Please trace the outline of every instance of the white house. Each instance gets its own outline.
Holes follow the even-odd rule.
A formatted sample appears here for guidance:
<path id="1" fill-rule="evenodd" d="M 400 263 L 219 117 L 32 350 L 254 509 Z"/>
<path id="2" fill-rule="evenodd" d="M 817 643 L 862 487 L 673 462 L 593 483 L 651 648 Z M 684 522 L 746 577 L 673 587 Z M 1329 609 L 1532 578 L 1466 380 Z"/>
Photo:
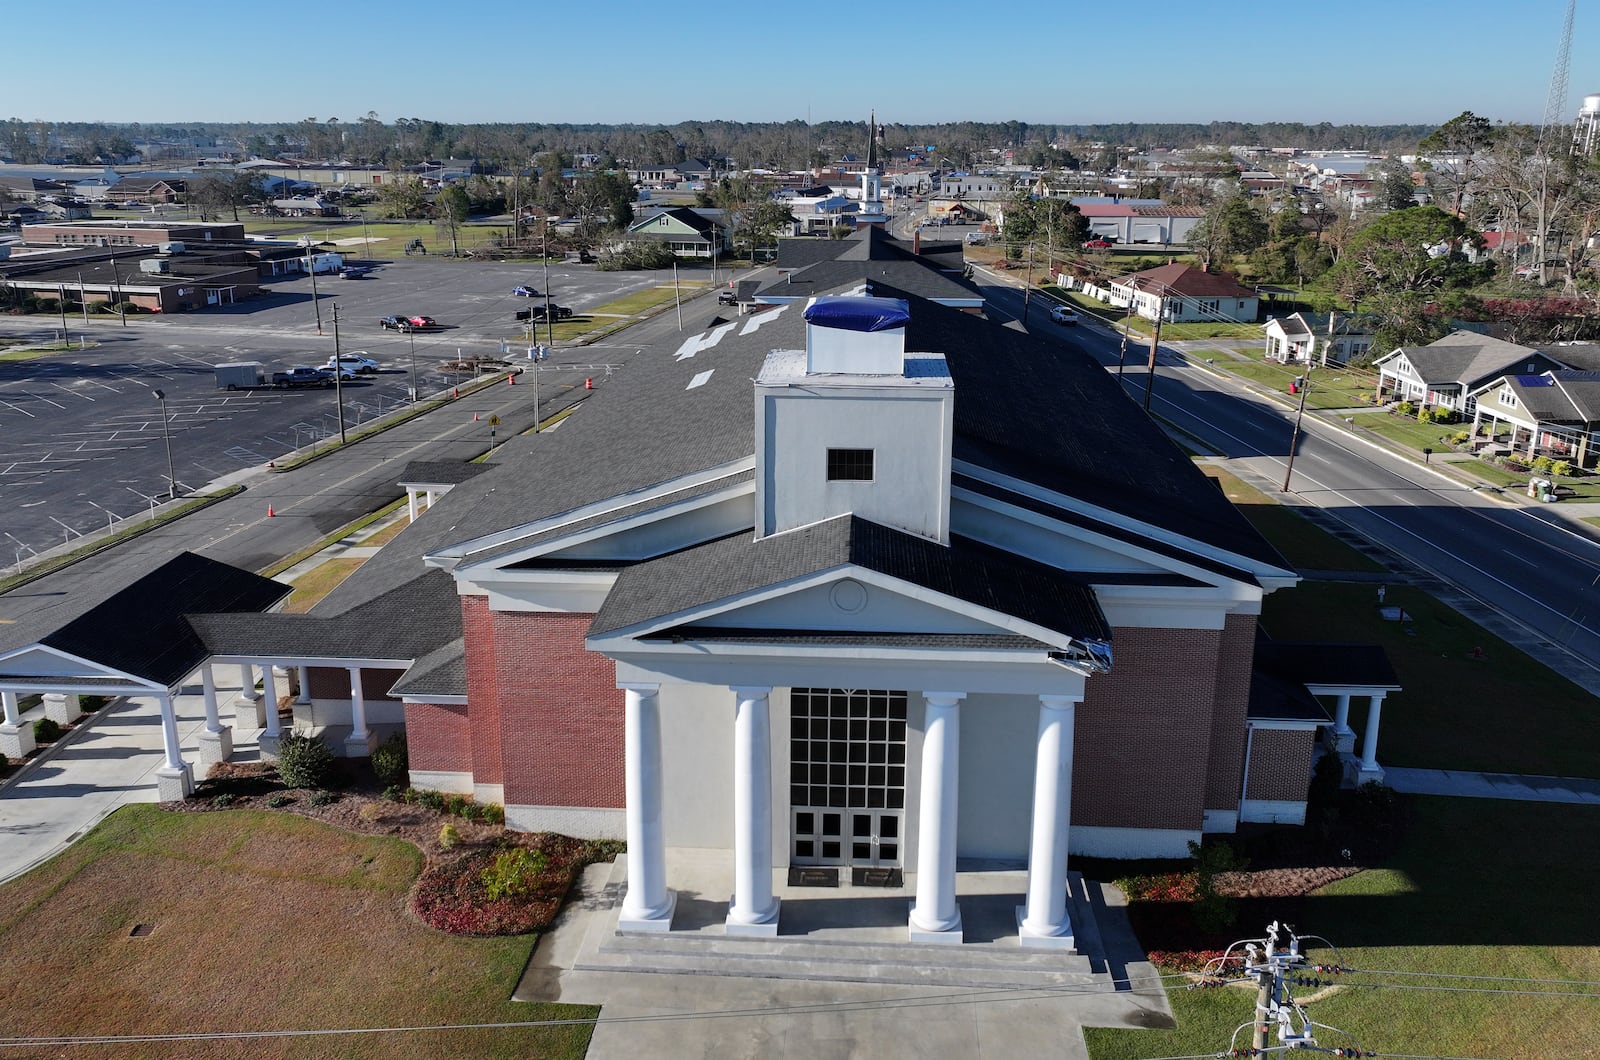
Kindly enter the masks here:
<path id="1" fill-rule="evenodd" d="M 1259 306 L 1259 297 L 1254 290 L 1242 286 L 1225 274 L 1186 264 L 1174 263 L 1112 280 L 1110 286 L 1112 303 L 1126 307 L 1131 303 L 1135 313 L 1152 321 L 1159 316 L 1166 322 L 1255 322 Z"/>

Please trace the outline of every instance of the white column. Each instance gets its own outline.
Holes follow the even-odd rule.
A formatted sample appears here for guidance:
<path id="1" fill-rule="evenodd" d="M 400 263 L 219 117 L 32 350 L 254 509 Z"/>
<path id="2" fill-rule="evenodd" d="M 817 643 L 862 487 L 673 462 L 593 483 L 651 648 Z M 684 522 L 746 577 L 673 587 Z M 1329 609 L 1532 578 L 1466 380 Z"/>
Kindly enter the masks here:
<path id="1" fill-rule="evenodd" d="M 414 522 L 418 516 L 417 492 L 413 489 L 407 488 L 408 522 Z"/>
<path id="2" fill-rule="evenodd" d="M 188 797 L 193 792 L 193 780 L 191 768 L 182 758 L 177 729 L 175 707 L 170 693 L 163 693 L 157 696 L 162 724 L 164 755 L 164 764 L 156 770 L 158 794 L 159 801 L 177 801 Z"/>
<path id="3" fill-rule="evenodd" d="M 1339 752 L 1347 752 L 1354 748 L 1354 734 L 1348 723 L 1349 708 L 1351 697 L 1349 693 L 1343 693 L 1336 696 L 1334 724 L 1331 735 L 1333 749 Z"/>
<path id="4" fill-rule="evenodd" d="M 362 680 L 362 668 L 351 666 L 348 670 L 350 680 L 352 732 L 345 742 L 346 757 L 361 757 L 370 755 L 372 750 L 372 735 L 367 725 Z"/>
<path id="5" fill-rule="evenodd" d="M 426 491 L 426 505 L 429 510 L 435 505 L 435 492 L 431 489 Z"/>
<path id="6" fill-rule="evenodd" d="M 666 932 L 670 930 L 676 897 L 666 886 L 662 793 L 662 756 L 658 685 L 621 685 L 625 695 L 625 789 L 628 887 L 619 919 L 618 930 Z"/>
<path id="7" fill-rule="evenodd" d="M 258 701 L 260 696 L 255 689 L 254 667 L 249 663 L 240 663 L 241 689 L 237 700 L 253 703 Z"/>
<path id="8" fill-rule="evenodd" d="M 964 692 L 925 692 L 925 713 L 920 794 L 916 899 L 909 918 L 909 933 L 913 942 L 939 942 L 960 943 L 963 938 L 961 917 L 955 894 L 959 753 L 959 705 Z"/>
<path id="9" fill-rule="evenodd" d="M 18 693 L 7 691 L 0 694 L 0 701 L 3 705 L 4 722 L 0 726 L 0 753 L 4 753 L 11 760 L 18 761 L 32 753 L 36 746 L 31 726 L 23 726 L 20 719 Z"/>
<path id="10" fill-rule="evenodd" d="M 1025 946 L 1073 947 L 1074 936 L 1067 905 L 1067 873 L 1076 697 L 1040 695 L 1027 900 L 1026 905 L 1018 910 L 1020 943 Z"/>
<path id="11" fill-rule="evenodd" d="M 261 668 L 263 687 L 262 696 L 266 712 L 265 723 L 265 734 L 274 738 L 280 737 L 280 724 L 278 712 L 278 698 L 276 682 L 273 667 L 264 664 Z"/>
<path id="12" fill-rule="evenodd" d="M 779 904 L 772 891 L 773 838 L 772 834 L 771 753 L 769 687 L 733 687 L 736 700 L 734 735 L 734 841 L 735 887 L 724 927 L 728 934 L 777 935 Z"/>
<path id="13" fill-rule="evenodd" d="M 235 711 L 235 725 L 242 731 L 260 729 L 265 723 L 265 714 L 262 697 L 255 689 L 254 667 L 248 663 L 240 663 L 241 689 L 234 701 Z"/>
<path id="14" fill-rule="evenodd" d="M 1382 779 L 1382 771 L 1378 765 L 1376 755 L 1381 714 L 1381 709 L 1385 694 L 1380 692 L 1370 695 L 1366 726 L 1363 736 L 1361 762 L 1362 780 Z"/>
<path id="15" fill-rule="evenodd" d="M 205 710 L 205 727 L 199 738 L 199 759 L 202 767 L 229 760 L 232 753 L 231 728 L 220 723 L 214 673 L 210 661 L 201 665 L 202 690 Z"/>
<path id="16" fill-rule="evenodd" d="M 299 691 L 295 702 L 301 704 L 309 704 L 311 701 L 309 667 L 300 665 L 298 672 Z"/>

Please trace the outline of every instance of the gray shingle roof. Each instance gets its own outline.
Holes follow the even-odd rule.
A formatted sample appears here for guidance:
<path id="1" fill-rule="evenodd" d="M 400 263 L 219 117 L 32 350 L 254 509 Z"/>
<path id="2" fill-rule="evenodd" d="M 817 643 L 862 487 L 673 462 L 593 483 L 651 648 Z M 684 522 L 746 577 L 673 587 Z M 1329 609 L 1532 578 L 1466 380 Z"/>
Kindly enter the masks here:
<path id="1" fill-rule="evenodd" d="M 178 683 L 205 658 L 207 650 L 185 614 L 213 611 L 259 611 L 271 606 L 290 591 L 289 586 L 193 553 L 183 552 L 150 570 L 136 572 L 122 585 L 103 586 L 101 592 L 75 594 L 62 600 L 60 606 L 33 613 L 15 632 L 21 637 L 9 647 L 37 643 L 126 674 L 167 685 Z"/>
<path id="2" fill-rule="evenodd" d="M 1053 646 L 1033 638 L 1015 634 L 935 633 L 887 633 L 867 631 L 826 631 L 745 628 L 731 629 L 684 624 L 640 639 L 646 641 L 697 641 L 739 644 L 769 644 L 829 646 L 854 646 L 888 648 L 929 648 L 1030 651 L 1040 652 L 1052 650 Z"/>
<path id="3" fill-rule="evenodd" d="M 1531 364 L 1534 373 L 1558 366 L 1537 350 L 1472 332 L 1457 331 L 1426 346 L 1402 348 L 1396 352 L 1406 356 L 1419 378 L 1431 385 L 1461 384 L 1470 388 L 1480 385 L 1502 374 L 1527 371 Z"/>
<path id="4" fill-rule="evenodd" d="M 1383 648 L 1377 645 L 1365 644 L 1275 641 L 1264 637 L 1258 637 L 1255 651 L 1255 668 L 1259 671 L 1299 685 L 1342 685 L 1367 686 L 1379 689 L 1399 689 L 1400 682 Z"/>
<path id="5" fill-rule="evenodd" d="M 408 462 L 398 479 L 398 483 L 455 485 L 474 478 L 488 470 L 488 464 L 459 461 L 430 461 L 416 460 Z"/>
<path id="6" fill-rule="evenodd" d="M 591 624 L 590 635 L 602 635 L 820 572 L 856 566 L 975 605 L 1015 617 L 1079 641 L 1109 639 L 1109 627 L 1092 591 L 1083 582 L 1055 568 L 952 534 L 949 547 L 851 515 L 842 516 L 758 540 L 744 532 L 638 564 L 623 571 Z"/>
<path id="7" fill-rule="evenodd" d="M 441 696 L 458 697 L 467 695 L 467 679 L 465 661 L 464 638 L 456 638 L 416 660 L 391 688 L 389 694 L 394 697 L 412 697 Z"/>
<path id="8" fill-rule="evenodd" d="M 1246 717 L 1253 721 L 1288 721 L 1327 722 L 1331 720 L 1322 704 L 1301 685 L 1258 671 L 1252 674 Z"/>

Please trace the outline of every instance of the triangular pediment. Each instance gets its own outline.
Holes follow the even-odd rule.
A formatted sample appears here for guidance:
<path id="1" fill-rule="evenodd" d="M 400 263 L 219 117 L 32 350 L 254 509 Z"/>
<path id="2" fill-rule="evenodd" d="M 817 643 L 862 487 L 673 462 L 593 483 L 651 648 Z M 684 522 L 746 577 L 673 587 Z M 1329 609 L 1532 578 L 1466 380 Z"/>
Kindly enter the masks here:
<path id="1" fill-rule="evenodd" d="M 0 682 L 9 682 L 38 678 L 41 685 L 52 682 L 66 683 L 85 680 L 97 682 L 110 681 L 147 685 L 152 684 L 143 679 L 45 645 L 33 645 L 18 650 L 0 658 Z"/>

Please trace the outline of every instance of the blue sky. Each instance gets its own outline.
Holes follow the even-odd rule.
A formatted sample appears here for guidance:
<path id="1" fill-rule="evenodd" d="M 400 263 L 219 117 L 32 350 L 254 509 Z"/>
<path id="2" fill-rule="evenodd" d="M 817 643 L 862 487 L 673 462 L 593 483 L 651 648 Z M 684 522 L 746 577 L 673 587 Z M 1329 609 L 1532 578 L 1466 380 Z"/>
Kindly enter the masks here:
<path id="1" fill-rule="evenodd" d="M 1544 108 L 1566 0 L 1345 0 L 1335 5 L 1296 0 L 1145 0 L 1143 4 L 924 2 L 880 16 L 890 5 L 626 2 L 347 0 L 291 5 L 226 2 L 170 8 L 132 8 L 123 0 L 77 0 L 71 12 L 0 63 L 0 118 L 125 121 L 281 121 L 409 117 L 449 121 L 640 122 L 862 119 L 871 107 L 886 121 L 1021 120 L 1036 123 L 1227 120 L 1436 124 L 1467 109 L 1495 120 L 1539 121 Z M 1579 6 L 1567 116 L 1585 93 L 1600 91 L 1600 12 Z"/>

